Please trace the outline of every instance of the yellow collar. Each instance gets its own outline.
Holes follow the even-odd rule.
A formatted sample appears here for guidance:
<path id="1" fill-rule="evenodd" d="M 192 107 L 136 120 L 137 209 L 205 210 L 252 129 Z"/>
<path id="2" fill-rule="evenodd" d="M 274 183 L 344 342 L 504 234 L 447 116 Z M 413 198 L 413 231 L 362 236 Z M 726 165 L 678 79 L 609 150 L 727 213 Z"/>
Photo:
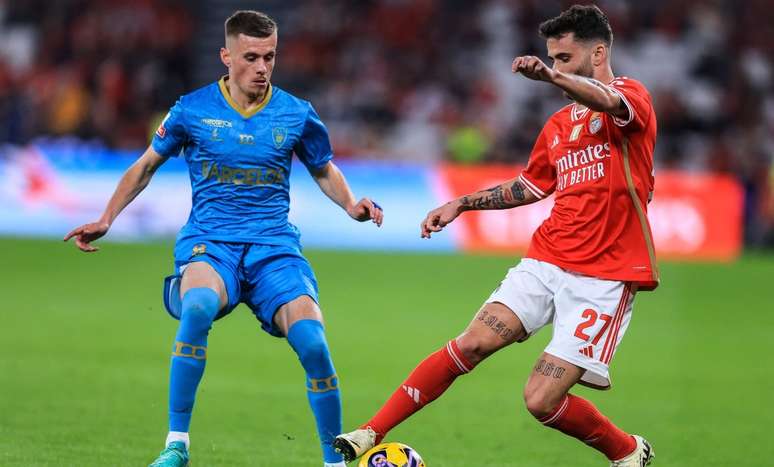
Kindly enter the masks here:
<path id="1" fill-rule="evenodd" d="M 229 105 L 244 118 L 249 118 L 262 110 L 271 100 L 273 88 L 270 83 L 266 93 L 261 103 L 254 108 L 248 111 L 244 110 L 241 106 L 234 101 L 226 85 L 227 76 L 222 76 L 218 83 L 221 93 Z"/>

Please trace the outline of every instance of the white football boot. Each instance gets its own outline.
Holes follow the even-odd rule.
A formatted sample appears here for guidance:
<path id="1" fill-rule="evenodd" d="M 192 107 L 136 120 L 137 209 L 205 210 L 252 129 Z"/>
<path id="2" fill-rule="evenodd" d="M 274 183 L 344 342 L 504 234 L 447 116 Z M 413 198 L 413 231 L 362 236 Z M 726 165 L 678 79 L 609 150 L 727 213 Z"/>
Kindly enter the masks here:
<path id="1" fill-rule="evenodd" d="M 376 445 L 376 432 L 369 426 L 364 429 L 358 429 L 351 432 L 338 435 L 333 442 L 333 446 L 335 450 L 344 456 L 345 462 L 350 462 L 361 456 Z"/>
<path id="2" fill-rule="evenodd" d="M 610 467 L 644 467 L 649 465 L 655 456 L 654 450 L 648 441 L 637 435 L 633 435 L 637 445 L 634 451 L 629 455 L 619 460 L 613 461 L 611 462 Z"/>

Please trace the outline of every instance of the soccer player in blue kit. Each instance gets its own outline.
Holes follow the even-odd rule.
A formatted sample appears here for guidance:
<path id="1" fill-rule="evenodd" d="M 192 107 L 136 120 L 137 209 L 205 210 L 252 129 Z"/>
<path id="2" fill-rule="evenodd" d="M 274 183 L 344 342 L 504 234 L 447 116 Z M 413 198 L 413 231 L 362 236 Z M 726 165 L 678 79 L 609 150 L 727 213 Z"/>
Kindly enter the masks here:
<path id="1" fill-rule="evenodd" d="M 287 339 L 306 372 L 308 398 L 316 421 L 326 467 L 344 467 L 343 457 L 332 449 L 333 438 L 342 431 L 341 401 L 337 378 L 328 348 L 317 301 L 317 284 L 312 269 L 301 253 L 298 230 L 288 221 L 290 168 L 293 152 L 302 161 L 324 193 L 356 220 L 382 224 L 383 212 L 377 204 L 366 197 L 357 202 L 340 170 L 333 164 L 328 132 L 309 102 L 300 99 L 270 84 L 277 49 L 277 25 L 269 16 L 257 11 L 236 11 L 225 23 L 226 46 L 219 53 L 229 75 L 180 98 L 160 125 L 148 150 L 125 172 L 99 221 L 73 229 L 64 239 L 75 238 L 76 245 L 86 253 L 98 250 L 90 243 L 106 234 L 118 214 L 146 187 L 156 170 L 169 158 L 182 154 L 188 164 L 192 188 L 192 207 L 187 224 L 180 230 L 175 247 L 175 274 L 165 279 L 164 300 L 168 312 L 180 321 L 172 349 L 169 400 L 169 430 L 165 448 L 151 466 L 177 467 L 189 464 L 189 428 L 196 391 L 204 371 L 207 354 L 207 336 L 214 321 L 226 315 L 241 302 L 249 306 L 267 333 Z"/>

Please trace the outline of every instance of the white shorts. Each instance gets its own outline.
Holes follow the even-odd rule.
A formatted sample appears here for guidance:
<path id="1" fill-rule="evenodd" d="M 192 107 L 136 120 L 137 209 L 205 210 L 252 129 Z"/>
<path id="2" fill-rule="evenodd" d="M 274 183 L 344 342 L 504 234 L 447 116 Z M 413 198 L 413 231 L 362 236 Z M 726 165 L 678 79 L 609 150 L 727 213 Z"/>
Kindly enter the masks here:
<path id="1" fill-rule="evenodd" d="M 611 385 L 609 373 L 609 364 L 629 325 L 636 287 L 626 282 L 600 279 L 570 272 L 546 262 L 525 258 L 515 267 L 510 269 L 500 285 L 485 302 L 499 302 L 511 309 L 518 316 L 529 336 L 553 322 L 553 337 L 544 351 L 587 370 L 581 378 L 582 384 L 600 389 L 608 389 Z"/>

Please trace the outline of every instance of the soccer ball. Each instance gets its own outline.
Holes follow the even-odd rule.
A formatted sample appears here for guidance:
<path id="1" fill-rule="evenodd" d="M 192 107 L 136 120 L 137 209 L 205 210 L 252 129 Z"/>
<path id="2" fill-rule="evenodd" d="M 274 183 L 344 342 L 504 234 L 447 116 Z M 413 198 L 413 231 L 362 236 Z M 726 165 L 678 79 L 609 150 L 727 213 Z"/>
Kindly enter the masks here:
<path id="1" fill-rule="evenodd" d="M 412 448 L 404 444 L 395 442 L 390 442 L 377 445 L 362 456 L 360 461 L 357 467 L 425 467 L 425 464 L 420 455 Z"/>

